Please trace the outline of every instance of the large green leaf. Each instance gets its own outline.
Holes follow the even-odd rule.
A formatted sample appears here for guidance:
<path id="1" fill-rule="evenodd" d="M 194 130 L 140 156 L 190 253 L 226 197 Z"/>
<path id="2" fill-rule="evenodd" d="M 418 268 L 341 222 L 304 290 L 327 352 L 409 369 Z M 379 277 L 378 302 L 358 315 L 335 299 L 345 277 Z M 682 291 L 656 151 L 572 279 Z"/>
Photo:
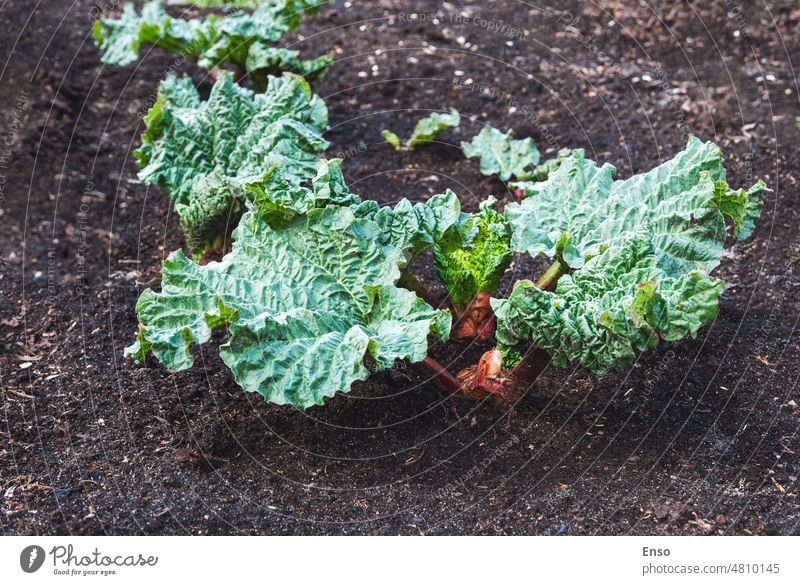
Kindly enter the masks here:
<path id="1" fill-rule="evenodd" d="M 672 341 L 693 335 L 705 324 L 716 316 L 719 296 L 723 289 L 723 282 L 695 269 L 672 277 L 658 266 L 653 242 L 646 237 L 632 236 L 624 241 L 620 241 L 586 263 L 582 269 L 559 280 L 555 292 L 541 291 L 530 280 L 517 283 L 509 299 L 494 299 L 492 305 L 496 313 L 498 349 L 510 355 L 521 355 L 530 342 L 550 353 L 555 364 L 562 366 L 575 362 L 595 372 L 628 366 L 635 355 L 635 350 L 642 350 L 656 346 L 660 340 Z"/>
<path id="2" fill-rule="evenodd" d="M 684 151 L 655 169 L 623 181 L 613 181 L 614 168 L 609 165 L 599 166 L 585 159 L 582 151 L 575 151 L 545 182 L 528 184 L 528 198 L 505 209 L 514 230 L 512 243 L 517 250 L 554 257 L 576 271 L 561 277 L 554 293 L 539 290 L 529 281 L 518 282 L 509 300 L 492 300 L 497 318 L 498 347 L 508 356 L 521 356 L 530 341 L 549 352 L 559 366 L 573 361 L 596 371 L 628 364 L 638 350 L 655 346 L 659 340 L 673 341 L 693 334 L 715 316 L 723 283 L 709 276 L 720 260 L 727 237 L 726 218 L 731 222 L 733 235 L 740 239 L 749 236 L 762 207 L 761 197 L 766 188 L 760 181 L 748 190 L 731 190 L 726 183 L 722 157 L 718 147 L 692 138 Z"/>
<path id="3" fill-rule="evenodd" d="M 480 292 L 495 294 L 500 281 L 513 256 L 510 244 L 510 231 L 507 221 L 494 210 L 495 198 L 490 198 L 481 204 L 480 210 L 474 214 L 462 213 L 458 222 L 447 230 L 437 241 L 433 249 L 435 262 L 434 268 L 458 313 L 464 311 Z"/>
<path id="4" fill-rule="evenodd" d="M 103 18 L 94 24 L 94 36 L 102 52 L 102 62 L 123 66 L 133 63 L 138 57 L 141 46 L 145 44 L 153 45 L 197 61 L 201 67 L 210 69 L 223 64 L 232 64 L 253 72 L 258 71 L 257 62 L 264 59 L 266 43 L 278 41 L 287 32 L 298 27 L 302 14 L 317 11 L 322 0 L 270 0 L 261 3 L 253 12 L 239 12 L 226 16 L 211 15 L 203 19 L 184 19 L 171 17 L 157 1 L 146 3 L 139 14 L 131 3 L 125 4 L 121 16 L 117 19 Z M 302 61 L 293 53 L 283 52 L 264 65 L 272 75 L 285 71 L 302 74 L 309 73 L 318 79 L 331 63 L 329 59 Z"/>
<path id="5" fill-rule="evenodd" d="M 515 140 L 511 129 L 504 133 L 497 129 L 487 125 L 471 141 L 461 143 L 462 151 L 467 158 L 476 157 L 480 159 L 480 171 L 486 176 L 497 175 L 502 181 L 507 181 L 513 177 L 520 180 L 525 180 L 549 171 L 549 167 L 541 169 L 535 168 L 541 156 L 531 137 Z"/>
<path id="6" fill-rule="evenodd" d="M 725 216 L 735 221 L 739 238 L 748 236 L 761 208 L 761 196 L 766 187 L 760 181 L 747 191 L 733 191 L 726 186 L 722 152 L 714 144 L 691 138 L 686 149 L 670 160 L 648 172 L 620 181 L 614 181 L 615 168 L 607 163 L 601 167 L 585 158 L 584 150 L 576 150 L 543 182 L 524 184 L 527 198 L 523 202 L 508 204 L 505 213 L 513 228 L 513 248 L 535 256 L 541 254 L 554 257 L 560 254 L 571 268 L 579 268 L 587 260 L 617 240 L 626 238 L 636 230 L 643 229 L 653 240 L 659 265 L 684 269 L 701 268 L 710 271 L 717 265 L 726 236 Z"/>
<path id="7" fill-rule="evenodd" d="M 398 359 L 420 361 L 426 356 L 428 334 L 446 340 L 450 325 L 450 314 L 432 309 L 411 292 L 395 287 L 404 258 L 402 250 L 363 235 L 376 232 L 369 219 L 357 218 L 349 207 L 328 207 L 297 218 L 281 229 L 274 230 L 255 213 L 245 213 L 235 233 L 234 249 L 219 262 L 199 266 L 177 251 L 164 262 L 162 292 L 144 291 L 136 307 L 140 322 L 140 336 L 125 354 L 141 361 L 150 351 L 171 370 L 183 370 L 192 366 L 191 344 L 208 342 L 214 329 L 227 326 L 231 337 L 219 350 L 240 386 L 248 391 L 261 393 L 270 402 L 304 408 L 321 403 L 338 392 L 347 392 L 353 382 L 369 376 L 368 357 L 376 369 L 388 368 Z"/>
<path id="8" fill-rule="evenodd" d="M 301 77 L 289 74 L 279 78 L 271 78 L 266 93 L 256 94 L 235 84 L 229 74 L 221 74 L 207 101 L 201 99 L 190 79 L 170 77 L 162 83 L 157 101 L 146 117 L 147 130 L 142 137 L 142 146 L 137 153 L 141 181 L 162 187 L 170 193 L 192 252 L 201 252 L 223 240 L 227 225 L 234 226 L 246 199 L 258 195 L 263 208 L 272 197 L 278 205 L 300 213 L 307 211 L 304 200 L 292 205 L 286 199 L 295 196 L 306 199 L 307 189 L 299 189 L 300 182 L 309 181 L 317 174 L 327 172 L 327 166 L 319 160 L 319 154 L 328 146 L 321 133 L 327 123 L 327 110 L 321 99 L 312 95 L 307 82 Z"/>

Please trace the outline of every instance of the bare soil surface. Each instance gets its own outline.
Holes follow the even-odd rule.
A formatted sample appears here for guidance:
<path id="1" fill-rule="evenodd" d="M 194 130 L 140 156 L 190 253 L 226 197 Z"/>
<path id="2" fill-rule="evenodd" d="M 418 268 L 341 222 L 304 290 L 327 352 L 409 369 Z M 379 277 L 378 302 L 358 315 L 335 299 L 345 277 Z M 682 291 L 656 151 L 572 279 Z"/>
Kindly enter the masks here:
<path id="1" fill-rule="evenodd" d="M 0 2 L 0 413 L 0 531 L 10 534 L 800 534 L 800 435 L 800 336 L 797 331 L 800 291 L 799 103 L 795 66 L 800 60 L 800 4 L 786 1 L 525 2 L 334 1 L 285 40 L 309 56 L 332 50 L 337 62 L 318 90 L 330 106 L 330 154 L 345 156 L 345 174 L 356 192 L 384 203 L 455 189 L 468 210 L 490 193 L 507 202 L 512 195 L 461 155 L 459 145 L 487 124 L 534 136 L 546 157 L 565 147 L 584 147 L 592 159 L 615 164 L 621 178 L 647 169 L 681 150 L 688 133 L 717 142 L 728 155 L 731 183 L 741 185 L 762 177 L 771 188 L 755 237 L 728 253 L 718 273 L 729 282 L 717 320 L 693 339 L 648 352 L 627 371 L 596 376 L 579 369 L 548 368 L 512 411 L 489 401 L 469 401 L 445 396 L 422 367 L 401 364 L 304 413 L 268 404 L 238 388 L 211 344 L 198 350 L 195 368 L 174 375 L 156 362 L 140 368 L 121 356 L 136 331 L 135 302 L 143 288 L 158 285 L 161 259 L 184 243 L 165 194 L 138 183 L 133 155 L 159 81 L 169 71 L 191 74 L 206 90 L 210 83 L 196 66 L 155 49 L 130 68 L 103 67 L 89 33 L 95 14 L 118 10 L 114 2 L 7 0 Z M 407 136 L 418 118 L 453 105 L 462 112 L 462 126 L 414 152 L 395 153 L 379 137 L 385 127 Z M 486 347 L 436 346 L 432 354 L 456 370 L 473 362 Z M 539 263 L 517 259 L 505 285 L 541 270 Z"/>

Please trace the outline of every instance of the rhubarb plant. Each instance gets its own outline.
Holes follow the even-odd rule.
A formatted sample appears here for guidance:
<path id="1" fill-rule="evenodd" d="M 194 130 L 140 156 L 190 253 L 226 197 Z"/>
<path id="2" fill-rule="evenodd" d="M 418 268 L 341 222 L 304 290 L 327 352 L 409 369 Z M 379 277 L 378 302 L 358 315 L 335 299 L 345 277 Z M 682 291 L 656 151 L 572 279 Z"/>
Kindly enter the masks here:
<path id="1" fill-rule="evenodd" d="M 684 151 L 650 171 L 617 181 L 614 167 L 590 162 L 579 149 L 563 157 L 544 181 L 522 182 L 526 198 L 498 212 L 491 197 L 474 213 L 465 213 L 451 191 L 414 205 L 405 199 L 391 209 L 349 193 L 338 163 L 323 163 L 311 187 L 283 182 L 243 200 L 247 210 L 235 232 L 233 249 L 221 261 L 199 266 L 177 251 L 165 261 L 161 292 L 144 291 L 137 307 L 140 323 L 138 339 L 126 352 L 141 362 L 150 352 L 174 371 L 192 366 L 191 344 L 208 342 L 213 329 L 226 326 L 231 337 L 219 350 L 239 385 L 276 403 L 305 408 L 319 403 L 399 359 L 424 362 L 448 391 L 468 396 L 516 399 L 527 376 L 535 377 L 548 363 L 580 365 L 596 373 L 627 366 L 641 351 L 694 335 L 716 315 L 724 284 L 712 275 L 727 242 L 749 237 L 760 213 L 765 186 L 761 180 L 747 190 L 729 188 L 720 149 L 692 138 Z M 494 336 L 498 345 L 484 354 L 478 364 L 454 376 L 427 353 L 429 340 L 466 339 L 485 344 Z M 550 258 L 552 265 L 536 280 L 517 281 L 508 299 L 495 297 L 514 252 Z M 448 296 L 451 311 L 437 309 L 441 303 L 410 272 L 428 249 L 433 250 L 434 268 Z M 197 98 L 175 85 L 173 99 L 197 102 Z M 297 194 L 309 188 L 318 199 Z"/>
<path id="2" fill-rule="evenodd" d="M 234 65 L 241 75 L 250 74 L 259 90 L 263 90 L 268 75 L 279 75 L 283 72 L 293 72 L 304 76 L 312 83 L 320 79 L 331 65 L 332 59 L 327 55 L 309 60 L 301 60 L 298 52 L 273 46 L 284 34 L 298 26 L 303 13 L 314 13 L 321 4 L 321 0 L 266 0 L 253 13 L 239 12 L 225 16 L 211 15 L 203 19 L 184 19 L 171 17 L 157 1 L 147 2 L 139 13 L 130 2 L 124 6 L 121 16 L 117 19 L 103 18 L 94 24 L 94 37 L 102 52 L 101 61 L 112 65 L 125 66 L 135 62 L 143 45 L 153 45 L 196 61 L 203 68 L 212 70 L 223 65 Z"/>
<path id="3" fill-rule="evenodd" d="M 765 185 L 761 180 L 747 190 L 728 187 L 722 153 L 715 145 L 692 138 L 684 151 L 651 171 L 617 182 L 611 165 L 598 166 L 585 158 L 583 151 L 576 151 L 544 182 L 531 184 L 525 201 L 508 205 L 506 215 L 513 228 L 512 246 L 518 251 L 553 259 L 555 289 L 549 292 L 529 281 L 518 282 L 509 298 L 491 301 L 496 312 L 498 347 L 506 367 L 515 365 L 532 344 L 551 355 L 556 365 L 579 364 L 595 372 L 627 366 L 640 351 L 657 346 L 660 341 L 675 341 L 694 334 L 715 317 L 723 283 L 709 274 L 718 264 L 729 234 L 738 241 L 750 236 L 761 210 Z"/>
<path id="4" fill-rule="evenodd" d="M 247 212 L 236 230 L 233 250 L 220 261 L 200 267 L 178 250 L 164 262 L 161 292 L 144 291 L 136 307 L 141 326 L 137 341 L 125 352 L 141 362 L 151 352 L 172 370 L 183 370 L 192 366 L 191 344 L 209 342 L 213 330 L 225 326 L 231 337 L 220 348 L 220 355 L 244 390 L 261 393 L 270 402 L 304 408 L 321 404 L 338 392 L 348 392 L 353 382 L 366 379 L 372 372 L 392 366 L 399 358 L 419 363 L 427 356 L 428 336 L 445 340 L 449 333 L 450 313 L 432 308 L 412 292 L 395 286 L 405 254 L 402 249 L 362 234 L 379 232 L 372 219 L 358 218 L 349 207 L 332 207 L 312 211 L 275 230 L 256 213 Z"/>
<path id="5" fill-rule="evenodd" d="M 503 181 L 508 181 L 513 177 L 519 180 L 529 179 L 540 159 L 540 154 L 531 137 L 517 140 L 513 138 L 513 133 L 510 129 L 504 133 L 497 129 L 487 125 L 469 142 L 461 142 L 462 151 L 467 158 L 480 158 L 480 171 L 487 176 L 496 175 Z"/>
<path id="6" fill-rule="evenodd" d="M 343 183 L 338 162 L 326 163 L 318 158 L 328 144 L 321 134 L 327 124 L 327 109 L 302 77 L 289 74 L 271 79 L 265 93 L 257 94 L 234 83 L 230 74 L 221 74 L 207 101 L 203 101 L 189 78 L 169 77 L 161 84 L 157 100 L 145 119 L 147 128 L 136 156 L 142 182 L 159 186 L 169 193 L 192 253 L 201 254 L 210 250 L 223 250 L 227 234 L 236 224 L 247 199 L 258 199 L 261 210 L 275 219 L 290 219 L 293 213 L 302 213 L 330 202 L 348 204 L 356 201 L 336 182 Z"/>

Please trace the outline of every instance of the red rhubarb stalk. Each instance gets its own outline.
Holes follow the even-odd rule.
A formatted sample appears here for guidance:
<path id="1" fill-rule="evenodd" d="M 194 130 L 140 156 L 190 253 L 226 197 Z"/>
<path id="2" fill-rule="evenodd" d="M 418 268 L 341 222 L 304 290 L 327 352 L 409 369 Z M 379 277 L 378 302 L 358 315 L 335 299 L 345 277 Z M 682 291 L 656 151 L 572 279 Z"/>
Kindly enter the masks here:
<path id="1" fill-rule="evenodd" d="M 432 357 L 429 356 L 424 358 L 423 363 L 429 368 L 436 378 L 439 383 L 449 392 L 453 394 L 464 394 L 461 383 L 448 371 L 446 367 Z"/>
<path id="2" fill-rule="evenodd" d="M 502 370 L 502 353 L 495 348 L 483 354 L 477 365 L 466 368 L 457 375 L 460 386 L 458 394 L 479 398 L 491 395 L 505 402 L 514 403 L 526 389 L 524 383 L 534 381 L 550 363 L 550 356 L 543 350 L 532 346 L 519 363 L 511 370 Z M 488 338 L 494 331 L 494 315 L 488 305 L 488 294 L 485 303 L 490 312 L 488 316 L 484 313 L 477 313 L 473 316 L 467 314 L 467 319 L 462 318 L 464 325 L 456 329 L 455 334 L 473 333 L 476 339 L 480 334 Z M 557 259 L 534 284 L 539 288 L 550 292 L 554 289 L 560 277 L 567 273 L 568 266 Z M 478 308 L 485 308 L 478 304 Z"/>
<path id="3" fill-rule="evenodd" d="M 478 343 L 487 343 L 495 332 L 495 316 L 490 304 L 491 297 L 490 293 L 482 292 L 477 295 L 466 309 L 456 318 L 450 338 L 457 341 L 474 341 Z"/>

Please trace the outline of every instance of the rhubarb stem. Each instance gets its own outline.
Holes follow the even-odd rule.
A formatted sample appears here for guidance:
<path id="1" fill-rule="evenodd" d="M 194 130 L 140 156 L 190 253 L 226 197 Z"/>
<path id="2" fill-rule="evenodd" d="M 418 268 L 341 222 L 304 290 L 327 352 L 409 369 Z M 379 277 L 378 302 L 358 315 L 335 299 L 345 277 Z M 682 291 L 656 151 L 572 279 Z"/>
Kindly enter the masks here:
<path id="1" fill-rule="evenodd" d="M 431 291 L 408 270 L 404 270 L 398 282 L 398 286 L 405 288 L 415 293 L 426 302 L 434 308 L 440 308 L 442 303 Z M 452 307 L 449 308 L 452 312 Z"/>
<path id="2" fill-rule="evenodd" d="M 453 394 L 463 394 L 463 390 L 460 382 L 448 371 L 446 367 L 432 357 L 429 356 L 424 358 L 423 362 L 433 373 L 439 383 L 449 392 Z"/>
<path id="3" fill-rule="evenodd" d="M 247 71 L 245 67 L 241 65 L 236 65 L 234 72 L 234 78 L 237 83 L 239 83 L 248 75 Z"/>
<path id="4" fill-rule="evenodd" d="M 517 365 L 512 369 L 510 375 L 517 380 L 525 380 L 533 382 L 547 367 L 551 361 L 550 355 L 545 351 L 539 348 L 532 346 Z"/>
<path id="5" fill-rule="evenodd" d="M 526 380 L 533 381 L 544 371 L 551 361 L 550 355 L 545 351 L 532 345 L 521 360 L 511 371 L 510 376 L 518 380 Z M 557 283 L 561 276 L 567 273 L 569 267 L 560 260 L 556 260 L 535 283 L 535 286 L 541 290 L 550 291 L 554 290 Z"/>
<path id="6" fill-rule="evenodd" d="M 550 291 L 554 290 L 559 278 L 567 273 L 568 266 L 559 260 L 556 260 L 536 282 L 535 286 L 540 289 L 546 291 Z"/>

